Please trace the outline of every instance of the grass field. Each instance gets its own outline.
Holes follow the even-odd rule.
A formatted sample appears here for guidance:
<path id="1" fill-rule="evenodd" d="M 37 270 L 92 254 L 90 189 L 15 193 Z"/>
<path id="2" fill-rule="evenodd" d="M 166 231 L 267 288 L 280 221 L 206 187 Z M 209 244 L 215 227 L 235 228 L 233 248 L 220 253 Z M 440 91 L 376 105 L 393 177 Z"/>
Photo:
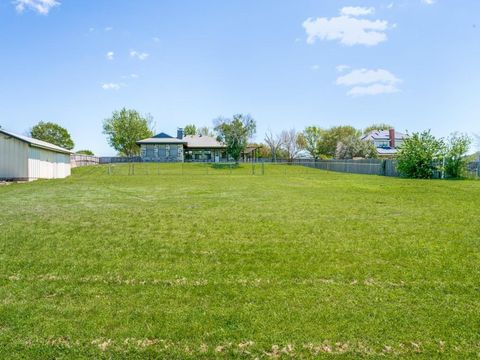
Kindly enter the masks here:
<path id="1" fill-rule="evenodd" d="M 137 167 L 134 176 L 128 176 L 128 165 L 116 166 L 110 176 L 107 167 L 77 168 L 69 179 L 0 186 L 0 358 L 169 358 L 218 358 L 318 357 L 346 359 L 355 357 L 472 358 L 480 357 L 480 181 L 424 181 L 333 173 L 293 166 L 268 166 L 264 174 L 251 175 L 251 167 L 216 169 L 202 165 L 144 165 Z"/>

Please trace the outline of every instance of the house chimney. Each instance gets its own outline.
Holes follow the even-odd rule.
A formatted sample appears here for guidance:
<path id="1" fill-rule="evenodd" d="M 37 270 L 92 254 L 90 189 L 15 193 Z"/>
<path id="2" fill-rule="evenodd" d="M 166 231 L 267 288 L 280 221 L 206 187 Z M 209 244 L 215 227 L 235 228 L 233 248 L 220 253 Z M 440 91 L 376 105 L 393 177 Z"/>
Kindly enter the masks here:
<path id="1" fill-rule="evenodd" d="M 182 140 L 184 136 L 184 133 L 183 128 L 178 128 L 177 131 L 177 138 L 180 140 Z"/>
<path id="2" fill-rule="evenodd" d="M 396 145 L 395 140 L 395 130 L 396 129 L 393 128 L 389 129 L 389 140 L 390 146 L 391 148 L 395 148 Z"/>

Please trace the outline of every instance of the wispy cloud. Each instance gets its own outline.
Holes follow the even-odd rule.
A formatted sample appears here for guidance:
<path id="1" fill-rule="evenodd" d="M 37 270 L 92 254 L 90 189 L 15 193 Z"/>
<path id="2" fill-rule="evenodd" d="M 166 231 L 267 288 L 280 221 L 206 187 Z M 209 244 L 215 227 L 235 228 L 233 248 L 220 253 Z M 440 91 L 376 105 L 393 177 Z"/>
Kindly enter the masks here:
<path id="1" fill-rule="evenodd" d="M 144 52 L 139 52 L 135 50 L 131 50 L 130 53 L 130 57 L 135 58 L 137 58 L 139 60 L 144 60 L 148 58 L 149 56 L 149 54 Z"/>
<path id="2" fill-rule="evenodd" d="M 337 72 L 341 72 L 340 73 L 345 71 L 349 69 L 351 67 L 347 65 L 342 65 L 344 64 L 336 66 L 336 68 Z"/>
<path id="3" fill-rule="evenodd" d="M 107 51 L 106 58 L 109 60 L 114 60 L 114 53 L 113 51 L 109 51 L 108 53 Z"/>
<path id="4" fill-rule="evenodd" d="M 103 29 L 107 32 L 114 30 L 113 29 L 113 27 L 109 26 L 107 27 L 106 27 Z"/>
<path id="5" fill-rule="evenodd" d="M 54 0 L 14 0 L 13 3 L 15 6 L 17 12 L 21 13 L 27 9 L 32 10 L 44 15 L 48 14 L 50 10 L 54 7 L 61 5 L 60 1 Z"/>
<path id="6" fill-rule="evenodd" d="M 354 96 L 373 95 L 393 93 L 400 91 L 397 86 L 402 81 L 389 71 L 382 69 L 373 70 L 363 69 L 357 69 L 337 78 L 336 84 L 344 86 L 351 87 L 347 94 L 347 95 Z"/>
<path id="7" fill-rule="evenodd" d="M 422 3 L 429 5 L 431 5 L 435 4 L 436 0 L 422 0 Z"/>
<path id="8" fill-rule="evenodd" d="M 118 83 L 117 83 L 105 83 L 101 85 L 102 89 L 107 90 L 118 90 L 122 87 L 126 85 Z"/>
<path id="9" fill-rule="evenodd" d="M 311 70 L 316 71 L 318 71 L 320 68 L 320 66 L 316 64 L 311 66 Z"/>
<path id="10" fill-rule="evenodd" d="M 388 21 L 382 20 L 373 20 L 357 18 L 361 16 L 370 15 L 374 13 L 374 8 L 352 7 L 345 7 L 340 10 L 340 16 L 329 18 L 324 18 L 320 17 L 315 19 L 311 18 L 304 21 L 302 25 L 305 30 L 307 37 L 307 43 L 312 44 L 318 39 L 323 40 L 338 40 L 342 44 L 350 46 L 357 45 L 374 46 L 387 40 L 387 36 L 385 32 L 389 29 L 389 25 Z"/>
<path id="11" fill-rule="evenodd" d="M 125 75 L 121 77 L 124 79 L 138 79 L 139 77 L 139 75 L 134 73 L 133 73 L 129 75 Z"/>
<path id="12" fill-rule="evenodd" d="M 353 7 L 349 6 L 351 7 L 343 7 L 340 11 L 341 15 L 348 16 L 355 16 L 353 17 L 361 16 L 370 15 L 375 13 L 375 8 L 371 7 L 368 8 L 364 7 Z"/>
<path id="13" fill-rule="evenodd" d="M 160 42 L 160 38 L 158 37 L 153 37 L 152 40 L 157 43 Z"/>

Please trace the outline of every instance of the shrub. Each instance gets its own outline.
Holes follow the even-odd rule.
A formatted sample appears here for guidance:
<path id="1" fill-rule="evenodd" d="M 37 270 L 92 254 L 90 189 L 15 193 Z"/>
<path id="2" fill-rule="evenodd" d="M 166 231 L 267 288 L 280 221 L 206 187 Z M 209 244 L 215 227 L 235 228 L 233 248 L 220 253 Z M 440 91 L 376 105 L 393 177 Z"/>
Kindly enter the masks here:
<path id="1" fill-rule="evenodd" d="M 445 173 L 447 177 L 453 178 L 457 178 L 461 177 L 465 175 L 467 160 L 466 156 L 465 156 L 469 149 L 472 142 L 471 138 L 468 135 L 456 133 L 453 133 L 448 140 L 445 153 Z"/>
<path id="2" fill-rule="evenodd" d="M 415 133 L 410 137 L 405 140 L 398 154 L 398 170 L 402 176 L 413 178 L 420 178 L 425 179 L 432 178 L 435 172 L 440 169 L 438 165 L 442 160 L 445 147 L 443 140 L 435 138 L 429 131 L 426 131 L 421 133 Z"/>

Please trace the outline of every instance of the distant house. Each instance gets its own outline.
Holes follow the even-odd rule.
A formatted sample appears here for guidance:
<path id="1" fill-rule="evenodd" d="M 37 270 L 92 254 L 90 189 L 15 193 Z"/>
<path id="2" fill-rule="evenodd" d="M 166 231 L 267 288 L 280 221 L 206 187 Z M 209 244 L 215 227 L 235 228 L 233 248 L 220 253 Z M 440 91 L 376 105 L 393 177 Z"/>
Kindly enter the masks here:
<path id="1" fill-rule="evenodd" d="M 0 179 L 7 180 L 27 180 L 64 178 L 70 176 L 71 170 L 71 162 L 70 157 L 73 152 L 49 143 L 28 137 L 11 133 L 4 130 L 0 129 Z"/>
<path id="2" fill-rule="evenodd" d="M 364 135 L 361 139 L 365 141 L 372 141 L 377 149 L 378 155 L 381 157 L 391 157 L 396 155 L 399 149 L 403 144 L 408 135 L 403 133 L 398 132 L 393 129 L 388 130 L 378 130 L 372 131 Z"/>
<path id="3" fill-rule="evenodd" d="M 177 129 L 177 138 L 162 132 L 150 138 L 137 141 L 137 143 L 140 147 L 140 154 L 142 161 L 151 162 L 225 162 L 231 160 L 226 151 L 226 145 L 218 141 L 215 137 L 202 135 L 188 135 L 184 136 L 183 129 Z M 256 159 L 257 147 L 248 147 L 242 155 L 243 161 L 251 161 Z"/>

